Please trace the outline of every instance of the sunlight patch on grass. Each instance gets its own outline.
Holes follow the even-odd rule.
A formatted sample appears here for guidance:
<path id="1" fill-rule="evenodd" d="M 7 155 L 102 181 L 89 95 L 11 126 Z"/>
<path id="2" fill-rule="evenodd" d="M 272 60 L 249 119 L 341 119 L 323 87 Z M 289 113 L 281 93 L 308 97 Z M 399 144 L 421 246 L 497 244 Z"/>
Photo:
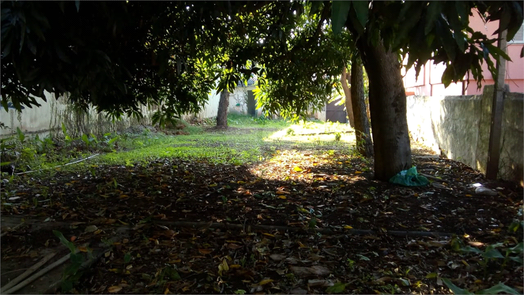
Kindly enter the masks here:
<path id="1" fill-rule="evenodd" d="M 344 124 L 329 122 L 314 122 L 306 121 L 308 122 L 294 124 L 286 128 L 275 132 L 267 137 L 266 141 L 283 141 L 288 142 L 309 143 L 314 145 L 335 144 L 342 144 L 346 145 L 351 144 L 355 145 L 355 136 L 354 129 L 348 125 Z"/>

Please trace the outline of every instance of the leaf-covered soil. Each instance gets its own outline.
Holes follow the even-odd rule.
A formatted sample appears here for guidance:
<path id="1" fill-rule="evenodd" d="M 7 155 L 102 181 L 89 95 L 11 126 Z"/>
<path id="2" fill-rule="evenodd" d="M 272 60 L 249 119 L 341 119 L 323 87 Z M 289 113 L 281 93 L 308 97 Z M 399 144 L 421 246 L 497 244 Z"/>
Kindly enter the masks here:
<path id="1" fill-rule="evenodd" d="M 514 184 L 488 181 L 479 173 L 460 163 L 415 150 L 414 162 L 419 172 L 430 176 L 431 185 L 423 187 L 405 187 L 372 180 L 373 163 L 339 148 L 325 147 L 314 149 L 291 145 L 277 150 L 263 146 L 267 160 L 250 165 L 214 164 L 206 160 L 162 159 L 142 165 L 114 166 L 92 166 L 83 172 L 56 172 L 51 176 L 26 174 L 9 182 L 2 182 L 2 190 L 9 193 L 9 204 L 2 205 L 2 217 L 17 216 L 39 222 L 7 233 L 2 239 L 2 261 L 16 262 L 25 265 L 43 255 L 48 248 L 60 244 L 50 227 L 41 227 L 44 223 L 61 224 L 60 231 L 78 247 L 87 244 L 91 252 L 106 246 L 94 264 L 84 271 L 71 292 L 84 293 L 320 293 L 451 293 L 441 278 L 448 278 L 457 286 L 473 291 L 483 290 L 501 282 L 523 293 L 522 263 L 463 250 L 474 248 L 484 251 L 495 244 L 501 253 L 522 242 L 522 230 L 510 226 L 514 220 L 522 220 L 522 188 Z M 475 182 L 494 190 L 495 196 L 475 194 Z"/>

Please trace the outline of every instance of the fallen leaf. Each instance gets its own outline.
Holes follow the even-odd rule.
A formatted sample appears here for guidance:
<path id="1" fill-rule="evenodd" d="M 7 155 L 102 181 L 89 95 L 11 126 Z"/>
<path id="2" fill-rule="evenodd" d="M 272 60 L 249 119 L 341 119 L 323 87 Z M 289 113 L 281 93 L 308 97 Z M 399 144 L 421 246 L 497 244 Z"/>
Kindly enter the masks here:
<path id="1" fill-rule="evenodd" d="M 212 251 L 212 249 L 198 249 L 199 253 L 201 253 L 203 255 L 210 254 Z"/>
<path id="2" fill-rule="evenodd" d="M 426 275 L 426 277 L 427 279 L 436 278 L 438 277 L 438 274 L 433 272 L 434 273 L 430 273 Z"/>
<path id="3" fill-rule="evenodd" d="M 319 276 L 327 275 L 331 273 L 329 269 L 323 266 L 317 265 L 313 266 L 312 266 L 309 268 L 312 273 Z"/>
<path id="4" fill-rule="evenodd" d="M 380 278 L 376 280 L 375 279 L 375 283 L 383 285 L 384 284 L 391 281 L 392 279 L 392 277 L 386 276 L 381 278 Z"/>
<path id="5" fill-rule="evenodd" d="M 261 286 L 262 286 L 272 282 L 275 280 L 272 279 L 265 279 L 261 281 L 257 284 Z"/>
<path id="6" fill-rule="evenodd" d="M 86 227 L 84 232 L 89 233 L 94 232 L 98 229 L 96 225 L 90 225 Z"/>
<path id="7" fill-rule="evenodd" d="M 309 276 L 313 275 L 318 276 L 323 276 L 327 275 L 331 273 L 329 269 L 325 267 L 317 265 L 309 267 L 290 266 L 291 271 L 293 271 L 296 275 L 301 276 Z"/>
<path id="8" fill-rule="evenodd" d="M 228 245 L 227 243 L 227 248 L 234 250 L 241 248 L 242 248 L 242 246 L 237 244 L 229 243 Z"/>
<path id="9" fill-rule="evenodd" d="M 112 286 L 108 288 L 108 292 L 111 293 L 116 293 L 120 291 L 121 289 L 122 291 L 122 287 L 120 286 Z"/>
<path id="10" fill-rule="evenodd" d="M 221 276 L 225 274 L 225 273 L 229 271 L 229 266 L 226 259 L 223 259 L 222 263 L 219 264 L 218 269 L 218 274 Z"/>
<path id="11" fill-rule="evenodd" d="M 312 280 L 308 280 L 308 286 L 311 287 L 321 287 L 319 286 L 325 287 L 329 287 L 334 285 L 334 283 L 332 281 L 323 279 L 310 279 Z"/>
<path id="12" fill-rule="evenodd" d="M 271 259 L 276 261 L 280 261 L 286 258 L 286 256 L 281 254 L 271 254 L 270 257 Z"/>
<path id="13" fill-rule="evenodd" d="M 308 291 L 301 288 L 296 288 L 292 290 L 291 290 L 289 294 L 307 294 L 308 292 Z"/>

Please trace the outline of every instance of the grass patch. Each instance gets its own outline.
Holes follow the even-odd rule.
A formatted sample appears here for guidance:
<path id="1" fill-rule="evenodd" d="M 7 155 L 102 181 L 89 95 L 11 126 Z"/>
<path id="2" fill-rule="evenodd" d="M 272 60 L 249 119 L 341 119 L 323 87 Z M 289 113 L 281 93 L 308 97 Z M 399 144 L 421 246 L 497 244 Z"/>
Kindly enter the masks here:
<path id="1" fill-rule="evenodd" d="M 165 158 L 176 158 L 202 160 L 218 164 L 231 164 L 238 165 L 255 163 L 267 159 L 275 150 L 288 148 L 309 149 L 319 148 L 349 149 L 348 145 L 354 137 L 345 124 L 315 121 L 293 123 L 280 119 L 273 120 L 263 117 L 256 118 L 244 115 L 232 114 L 228 118 L 229 130 L 212 130 L 213 125 L 190 125 L 184 122 L 183 135 L 170 135 L 169 129 L 163 132 L 142 127 L 120 134 L 107 134 L 99 138 L 91 134 L 75 138 L 68 137 L 67 130 L 63 130 L 63 135 L 56 138 L 29 138 L 20 132 L 15 136 L 2 139 L 0 147 L 2 151 L 2 171 L 8 173 L 48 169 L 86 158 L 96 153 L 100 155 L 87 161 L 73 165 L 60 167 L 60 170 L 81 170 L 90 165 L 124 165 L 129 166 Z"/>

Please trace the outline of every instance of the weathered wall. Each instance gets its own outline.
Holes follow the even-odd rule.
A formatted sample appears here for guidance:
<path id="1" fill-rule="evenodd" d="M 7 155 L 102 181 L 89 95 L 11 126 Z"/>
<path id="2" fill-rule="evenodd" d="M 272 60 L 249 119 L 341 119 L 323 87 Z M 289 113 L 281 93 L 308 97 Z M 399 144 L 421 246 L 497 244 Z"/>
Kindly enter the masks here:
<path id="1" fill-rule="evenodd" d="M 3 107 L 0 107 L 0 122 L 4 124 L 7 127 L 4 129 L 0 129 L 0 135 L 8 135 L 16 133 L 17 127 L 21 129 L 22 131 L 30 133 L 48 133 L 60 124 L 53 121 L 57 117 L 53 115 L 62 112 L 66 107 L 58 101 L 53 94 L 45 93 L 47 102 L 45 102 L 39 98 L 37 100 L 41 107 L 25 108 L 23 111 L 23 115 L 17 112 L 13 109 L 10 109 L 6 112 Z"/>
<path id="2" fill-rule="evenodd" d="M 27 134 L 54 135 L 62 133 L 62 123 L 64 123 L 68 134 L 73 137 L 78 137 L 85 133 L 88 134 L 92 133 L 98 136 L 108 132 L 121 131 L 134 124 L 150 124 L 153 110 L 143 107 L 144 118 L 140 120 L 125 116 L 120 120 L 114 122 L 104 114 L 98 113 L 92 108 L 87 114 L 76 112 L 71 106 L 66 103 L 66 99 L 61 97 L 57 100 L 53 94 L 45 93 L 47 102 L 39 98 L 38 101 L 41 105 L 40 107 L 26 108 L 20 113 L 11 108 L 7 112 L 2 108 L 0 108 L 0 121 L 8 128 L 0 129 L 0 136 L 7 136 L 16 133 L 17 127 Z"/>
<path id="3" fill-rule="evenodd" d="M 486 169 L 493 94 L 493 86 L 486 86 L 483 95 L 433 97 L 417 96 L 411 96 L 407 98 L 407 116 L 410 133 L 413 139 L 423 143 L 435 151 L 440 152 L 450 158 L 464 163 L 484 173 Z M 523 139 L 524 131 L 523 124 L 524 94 L 518 93 L 506 93 L 504 104 L 501 144 L 501 153 L 499 167 L 499 178 L 519 182 L 523 180 Z"/>
<path id="4" fill-rule="evenodd" d="M 143 118 L 139 120 L 135 118 L 125 116 L 120 120 L 114 122 L 103 113 L 98 113 L 92 108 L 87 115 L 81 112 L 76 112 L 71 106 L 67 104 L 65 98 L 56 99 L 54 94 L 45 93 L 47 102 L 38 98 L 41 107 L 25 108 L 21 114 L 10 108 L 7 112 L 2 108 L 0 108 L 0 122 L 4 124 L 8 128 L 0 129 L 0 137 L 15 134 L 18 127 L 26 134 L 53 135 L 62 133 L 61 125 L 64 123 L 70 136 L 75 137 L 92 133 L 99 136 L 107 132 L 114 132 L 124 130 L 132 125 L 141 124 L 151 125 L 151 118 L 155 110 L 147 107 L 142 107 Z M 229 112 L 247 114 L 247 92 L 254 89 L 254 85 L 245 87 L 239 87 L 235 89 L 234 93 L 230 94 L 229 105 Z M 187 120 L 196 117 L 200 119 L 216 117 L 220 95 L 214 92 L 209 96 L 209 100 L 200 113 L 196 114 L 187 114 L 182 117 Z M 257 109 L 257 116 L 261 115 L 262 109 Z"/>

